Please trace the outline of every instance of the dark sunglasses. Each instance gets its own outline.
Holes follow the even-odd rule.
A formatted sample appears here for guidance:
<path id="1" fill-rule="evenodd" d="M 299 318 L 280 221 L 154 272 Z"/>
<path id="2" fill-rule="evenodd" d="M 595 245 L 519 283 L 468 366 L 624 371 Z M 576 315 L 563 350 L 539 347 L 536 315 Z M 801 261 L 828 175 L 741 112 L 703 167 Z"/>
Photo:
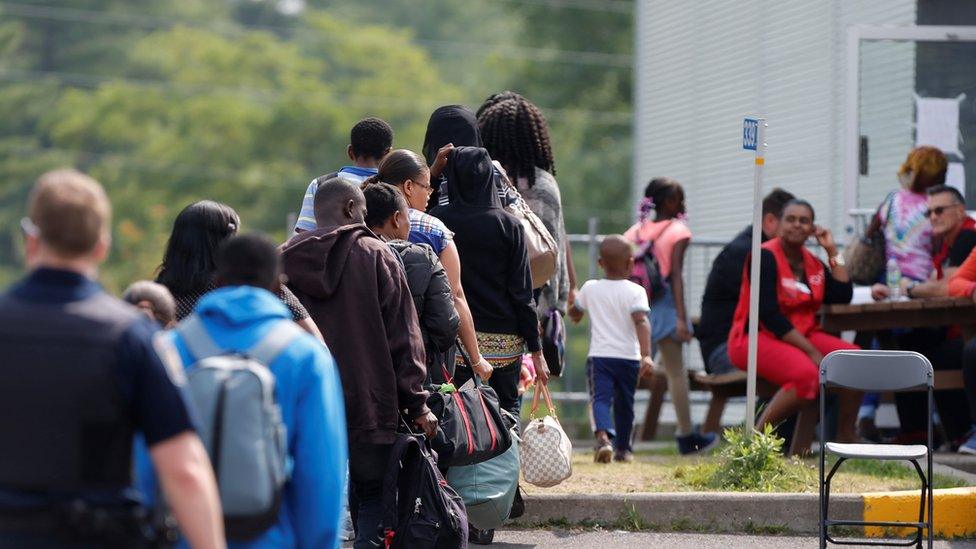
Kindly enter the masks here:
<path id="1" fill-rule="evenodd" d="M 943 206 L 939 206 L 934 208 L 930 208 L 925 210 L 926 217 L 931 217 L 934 213 L 936 216 L 940 216 L 948 209 L 960 206 L 960 204 L 952 204 L 954 205 Z"/>

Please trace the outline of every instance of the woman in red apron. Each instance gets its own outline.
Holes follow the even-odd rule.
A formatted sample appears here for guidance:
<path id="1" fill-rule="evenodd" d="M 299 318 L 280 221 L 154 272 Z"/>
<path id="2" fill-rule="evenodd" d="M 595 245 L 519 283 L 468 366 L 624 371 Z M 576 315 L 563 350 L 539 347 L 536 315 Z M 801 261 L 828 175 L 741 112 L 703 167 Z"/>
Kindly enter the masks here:
<path id="1" fill-rule="evenodd" d="M 760 429 L 767 424 L 775 425 L 802 411 L 795 431 L 792 453 L 808 453 L 817 416 L 816 399 L 819 389 L 819 365 L 824 355 L 836 350 L 859 348 L 822 331 L 817 320 L 817 314 L 823 303 L 849 303 L 852 296 L 852 288 L 846 268 L 829 231 L 814 224 L 814 210 L 808 202 L 792 199 L 784 208 L 779 236 L 762 245 L 760 288 L 757 376 L 781 387 L 764 409 L 757 422 Z M 729 358 L 736 367 L 746 370 L 748 357 L 748 323 L 750 298 L 749 265 L 747 261 L 740 296 L 728 342 Z M 838 440 L 847 442 L 856 441 L 855 423 L 860 393 L 843 391 L 838 422 Z M 828 254 L 832 268 L 828 269 L 804 244 L 813 235 Z"/>

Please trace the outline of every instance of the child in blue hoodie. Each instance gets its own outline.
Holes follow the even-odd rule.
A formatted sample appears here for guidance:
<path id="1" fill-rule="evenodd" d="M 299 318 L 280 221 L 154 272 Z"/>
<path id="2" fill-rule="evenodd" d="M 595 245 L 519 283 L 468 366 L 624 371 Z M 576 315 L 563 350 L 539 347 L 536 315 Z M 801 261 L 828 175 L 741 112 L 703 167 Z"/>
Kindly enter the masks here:
<path id="1" fill-rule="evenodd" d="M 268 366 L 276 379 L 276 396 L 287 432 L 287 451 L 291 475 L 285 486 L 278 522 L 257 539 L 247 542 L 230 543 L 230 547 L 248 548 L 297 547 L 335 548 L 339 546 L 340 515 L 345 494 L 347 445 L 343 395 L 336 366 L 327 348 L 308 334 L 301 334 Z M 209 337 L 220 347 L 229 352 L 249 350 L 277 323 L 291 318 L 289 311 L 269 289 L 277 288 L 280 263 L 278 249 L 266 236 L 246 235 L 231 238 L 221 246 L 216 259 L 217 289 L 203 296 L 192 313 L 201 319 Z M 191 367 L 197 359 L 191 355 L 177 331 L 164 333 L 159 343 L 175 352 L 182 364 Z M 147 495 L 154 494 L 154 480 L 140 471 L 140 486 Z"/>

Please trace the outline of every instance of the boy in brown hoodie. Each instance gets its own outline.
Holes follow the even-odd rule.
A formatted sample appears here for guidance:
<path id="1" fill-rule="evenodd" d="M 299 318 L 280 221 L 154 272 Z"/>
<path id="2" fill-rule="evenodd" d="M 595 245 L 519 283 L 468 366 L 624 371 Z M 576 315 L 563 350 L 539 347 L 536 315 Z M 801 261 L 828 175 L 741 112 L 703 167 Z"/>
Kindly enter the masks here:
<path id="1" fill-rule="evenodd" d="M 345 400 L 349 445 L 350 479 L 358 510 L 356 547 L 367 541 L 379 543 L 382 485 L 400 414 L 432 438 L 437 428 L 437 421 L 426 406 L 427 392 L 421 387 L 426 377 L 425 352 L 414 306 L 402 266 L 389 247 L 364 226 L 365 198 L 357 186 L 335 177 L 320 184 L 315 194 L 314 207 L 317 229 L 294 236 L 283 248 L 283 265 L 289 287 L 307 309 L 320 330 L 338 365 Z"/>

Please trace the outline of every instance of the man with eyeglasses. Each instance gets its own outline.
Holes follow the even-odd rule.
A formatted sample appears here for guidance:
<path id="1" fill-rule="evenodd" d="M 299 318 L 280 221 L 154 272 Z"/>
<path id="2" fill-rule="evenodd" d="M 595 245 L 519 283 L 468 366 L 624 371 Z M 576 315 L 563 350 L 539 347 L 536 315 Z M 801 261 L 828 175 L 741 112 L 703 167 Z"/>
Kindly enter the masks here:
<path id="1" fill-rule="evenodd" d="M 949 296 L 949 281 L 976 246 L 976 222 L 967 214 L 964 197 L 955 187 L 940 185 L 928 189 L 926 214 L 932 228 L 933 272 L 930 279 L 920 282 L 904 278 L 901 283 L 904 295 L 914 299 Z M 959 327 L 955 325 L 915 329 L 896 335 L 896 340 L 900 348 L 920 352 L 930 360 L 936 370 L 952 370 L 962 368 L 963 341 Z M 964 440 L 971 425 L 966 397 L 964 391 L 938 391 L 935 396 L 936 406 L 950 445 L 955 448 Z M 899 393 L 895 395 L 902 434 L 898 442 L 911 442 L 915 436 L 925 434 L 925 394 Z M 876 284 L 872 290 L 875 297 L 888 295 L 888 287 Z"/>

